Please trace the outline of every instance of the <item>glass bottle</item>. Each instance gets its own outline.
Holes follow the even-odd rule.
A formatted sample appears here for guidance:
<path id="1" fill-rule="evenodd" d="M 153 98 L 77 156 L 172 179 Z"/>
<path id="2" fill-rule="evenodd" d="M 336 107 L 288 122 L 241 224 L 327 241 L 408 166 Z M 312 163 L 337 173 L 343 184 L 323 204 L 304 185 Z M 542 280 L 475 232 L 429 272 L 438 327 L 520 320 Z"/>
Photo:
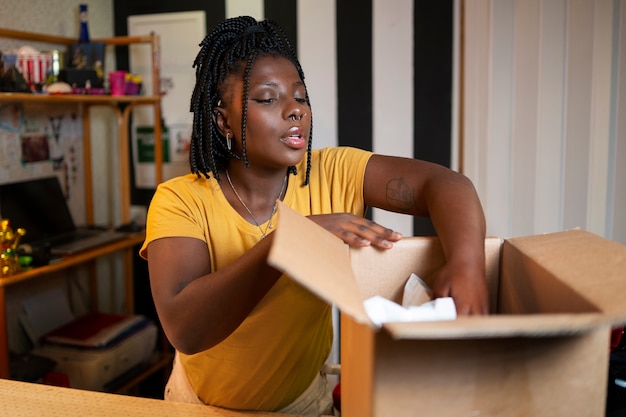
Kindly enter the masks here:
<path id="1" fill-rule="evenodd" d="M 87 4 L 80 4 L 79 7 L 80 29 L 79 34 L 79 43 L 89 43 L 90 41 L 88 23 Z"/>

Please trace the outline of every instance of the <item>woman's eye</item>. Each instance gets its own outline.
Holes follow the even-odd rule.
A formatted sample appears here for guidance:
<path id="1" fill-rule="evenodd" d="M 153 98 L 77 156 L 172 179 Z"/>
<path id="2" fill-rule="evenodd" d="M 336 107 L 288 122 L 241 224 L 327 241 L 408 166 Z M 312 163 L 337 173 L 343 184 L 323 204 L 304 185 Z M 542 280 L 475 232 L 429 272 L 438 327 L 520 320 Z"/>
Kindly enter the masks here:
<path id="1" fill-rule="evenodd" d="M 277 100 L 273 98 L 266 98 L 262 99 L 258 98 L 259 99 L 252 99 L 256 102 L 261 103 L 271 103 Z"/>
<path id="2" fill-rule="evenodd" d="M 306 103 L 306 99 L 305 98 L 301 98 L 297 97 L 295 98 L 296 102 L 301 103 Z"/>

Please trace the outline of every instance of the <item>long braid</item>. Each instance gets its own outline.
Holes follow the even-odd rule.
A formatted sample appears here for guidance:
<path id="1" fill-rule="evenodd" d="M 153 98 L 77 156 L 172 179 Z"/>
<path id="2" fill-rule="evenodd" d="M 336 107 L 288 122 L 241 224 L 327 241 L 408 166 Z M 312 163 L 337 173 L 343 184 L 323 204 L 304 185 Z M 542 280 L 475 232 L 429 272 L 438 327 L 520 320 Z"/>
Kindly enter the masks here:
<path id="1" fill-rule="evenodd" d="M 247 112 L 248 108 L 249 88 L 250 75 L 256 55 L 256 51 L 253 51 L 250 55 L 245 69 L 244 76 L 244 88 L 242 108 L 242 139 L 241 137 L 242 145 L 242 155 L 246 168 L 248 165 L 246 145 Z"/>
<path id="2" fill-rule="evenodd" d="M 191 171 L 199 176 L 209 177 L 210 173 L 220 182 L 219 169 L 227 166 L 229 159 L 234 158 L 241 159 L 248 166 L 246 147 L 247 107 L 250 73 L 254 62 L 259 56 L 270 55 L 282 56 L 290 60 L 296 68 L 300 77 L 304 82 L 304 74 L 293 48 L 282 28 L 270 20 L 257 21 L 249 15 L 223 20 L 206 36 L 200 44 L 201 49 L 194 61 L 193 66 L 196 70 L 196 83 L 191 99 L 190 110 L 193 114 L 192 135 L 189 160 Z M 226 78 L 232 74 L 240 74 L 243 78 L 244 84 L 242 124 L 242 155 L 237 155 L 227 148 L 225 138 L 219 133 L 212 111 L 221 104 L 222 94 L 220 90 Z M 306 174 L 303 185 L 308 185 L 310 176 L 312 141 L 312 122 L 311 122 L 307 156 Z M 288 168 L 290 173 L 297 174 L 297 169 L 293 166 Z M 309 95 L 306 91 L 306 101 L 310 108 Z"/>

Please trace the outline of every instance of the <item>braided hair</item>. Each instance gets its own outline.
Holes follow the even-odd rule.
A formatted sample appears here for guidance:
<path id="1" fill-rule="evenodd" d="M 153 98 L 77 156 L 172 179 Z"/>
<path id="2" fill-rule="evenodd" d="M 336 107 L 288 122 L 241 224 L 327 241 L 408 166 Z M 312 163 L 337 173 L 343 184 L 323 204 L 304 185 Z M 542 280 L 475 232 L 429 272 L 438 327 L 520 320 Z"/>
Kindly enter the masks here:
<path id="1" fill-rule="evenodd" d="M 253 64 L 258 57 L 271 55 L 284 57 L 292 62 L 296 68 L 300 77 L 304 81 L 304 74 L 295 52 L 281 27 L 271 20 L 258 21 L 248 16 L 224 19 L 208 34 L 200 44 L 201 49 L 192 65 L 196 70 L 196 83 L 191 99 L 190 110 L 193 114 L 193 125 L 189 160 L 191 171 L 197 175 L 209 178 L 209 171 L 220 182 L 219 170 L 226 167 L 231 158 L 241 159 L 247 167 L 246 140 L 247 106 L 249 87 L 249 79 Z M 221 104 L 221 89 L 227 77 L 234 74 L 242 76 L 244 84 L 242 124 L 242 155 L 235 155 L 226 144 L 226 139 L 219 132 L 212 113 L 213 108 Z M 311 167 L 312 121 L 307 152 L 307 169 L 303 185 L 308 185 Z M 295 166 L 290 166 L 289 173 L 297 174 Z M 306 101 L 310 108 L 308 92 L 306 92 Z"/>

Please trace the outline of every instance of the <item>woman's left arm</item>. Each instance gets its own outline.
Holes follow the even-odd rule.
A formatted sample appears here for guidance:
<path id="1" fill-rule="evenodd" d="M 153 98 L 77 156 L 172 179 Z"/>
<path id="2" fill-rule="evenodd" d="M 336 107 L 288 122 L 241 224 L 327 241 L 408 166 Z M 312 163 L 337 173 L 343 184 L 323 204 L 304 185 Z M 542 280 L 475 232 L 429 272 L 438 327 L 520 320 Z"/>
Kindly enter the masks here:
<path id="1" fill-rule="evenodd" d="M 434 297 L 453 296 L 459 315 L 488 314 L 488 300 L 485 273 L 485 259 L 484 242 L 486 230 L 484 213 L 474 186 L 468 178 L 441 165 L 413 159 L 378 155 L 372 155 L 366 168 L 364 186 L 364 197 L 366 205 L 390 211 L 418 216 L 430 217 L 443 247 L 446 263 L 438 272 L 433 288 Z"/>

